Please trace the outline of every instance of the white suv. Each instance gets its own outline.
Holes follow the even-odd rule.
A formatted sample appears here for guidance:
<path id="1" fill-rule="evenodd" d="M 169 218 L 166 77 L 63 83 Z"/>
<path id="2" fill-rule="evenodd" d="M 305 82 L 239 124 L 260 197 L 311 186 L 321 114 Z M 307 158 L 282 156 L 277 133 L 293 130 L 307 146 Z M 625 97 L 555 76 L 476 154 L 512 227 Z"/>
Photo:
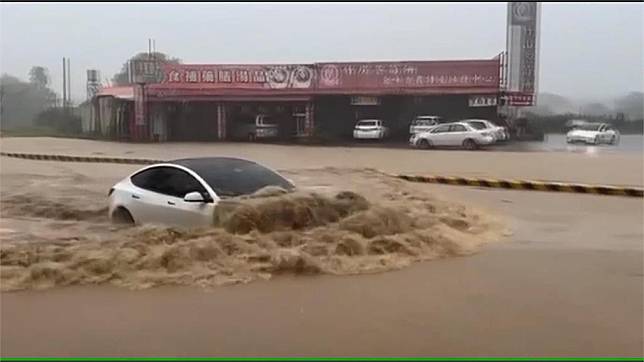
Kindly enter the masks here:
<path id="1" fill-rule="evenodd" d="M 359 120 L 356 124 L 353 133 L 353 137 L 356 139 L 384 139 L 388 135 L 389 131 L 387 127 L 385 127 L 382 120 L 374 119 L 366 119 L 364 120 Z"/>
<path id="2" fill-rule="evenodd" d="M 461 147 L 468 150 L 473 150 L 485 145 L 489 145 L 495 143 L 496 139 L 492 132 L 485 130 L 477 130 L 466 122 L 456 122 L 439 125 L 435 127 L 430 131 L 412 135 L 409 141 L 410 145 L 414 147 L 426 149 L 434 147 Z"/>

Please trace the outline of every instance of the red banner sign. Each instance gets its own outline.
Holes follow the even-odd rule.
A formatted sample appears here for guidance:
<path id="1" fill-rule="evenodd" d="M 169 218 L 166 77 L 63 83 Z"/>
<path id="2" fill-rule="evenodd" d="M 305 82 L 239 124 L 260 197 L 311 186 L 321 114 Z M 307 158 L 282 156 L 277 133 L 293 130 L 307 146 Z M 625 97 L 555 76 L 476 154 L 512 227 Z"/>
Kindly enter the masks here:
<path id="1" fill-rule="evenodd" d="M 405 62 L 334 63 L 281 65 L 178 65 L 168 64 L 164 66 L 164 78 L 162 83 L 169 85 L 176 84 L 178 88 L 189 87 L 226 89 L 307 90 L 370 91 L 400 89 L 413 89 L 476 88 L 499 89 L 499 59 L 485 60 Z"/>
<path id="2" fill-rule="evenodd" d="M 311 65 L 166 65 L 164 69 L 164 78 L 163 83 L 176 84 L 197 84 L 203 87 L 222 88 L 265 89 L 307 89 L 315 86 L 315 68 Z"/>
<path id="3" fill-rule="evenodd" d="M 499 81 L 499 65 L 498 60 L 482 61 L 454 61 L 398 62 L 358 63 L 334 63 L 318 64 L 319 70 L 319 77 L 318 88 L 323 89 L 366 89 L 421 88 L 470 87 L 498 87 Z"/>
<path id="4" fill-rule="evenodd" d="M 508 93 L 505 97 L 507 105 L 514 106 L 532 106 L 536 103 L 534 101 L 534 94 L 518 93 Z"/>

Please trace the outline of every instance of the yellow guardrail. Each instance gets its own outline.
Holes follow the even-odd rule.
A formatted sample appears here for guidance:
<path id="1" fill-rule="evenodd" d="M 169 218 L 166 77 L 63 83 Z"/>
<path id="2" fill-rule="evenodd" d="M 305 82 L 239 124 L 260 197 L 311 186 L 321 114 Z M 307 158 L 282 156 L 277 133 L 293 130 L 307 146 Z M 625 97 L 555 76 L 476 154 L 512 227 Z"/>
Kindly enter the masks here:
<path id="1" fill-rule="evenodd" d="M 1 152 L 0 152 L 0 156 L 26 159 L 33 160 L 50 161 L 73 162 L 98 163 L 132 164 L 149 164 L 162 163 L 166 161 L 160 160 L 147 159 L 125 158 L 103 157 L 71 156 L 63 155 L 35 154 Z"/>
<path id="2" fill-rule="evenodd" d="M 461 186 L 468 186 L 520 190 L 554 192 L 575 193 L 635 197 L 644 197 L 644 189 L 640 188 L 605 185 L 593 185 L 573 183 L 552 182 L 548 182 L 525 180 L 507 180 L 455 177 L 433 176 L 403 175 L 405 174 L 395 175 L 389 174 L 390 176 L 412 182 L 441 184 Z"/>

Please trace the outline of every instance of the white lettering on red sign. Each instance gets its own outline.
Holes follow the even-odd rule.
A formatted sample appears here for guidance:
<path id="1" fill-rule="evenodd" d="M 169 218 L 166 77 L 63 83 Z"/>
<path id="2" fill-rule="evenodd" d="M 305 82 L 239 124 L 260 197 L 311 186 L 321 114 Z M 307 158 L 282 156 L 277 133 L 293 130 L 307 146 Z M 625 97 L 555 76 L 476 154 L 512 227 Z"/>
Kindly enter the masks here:
<path id="1" fill-rule="evenodd" d="M 168 73 L 168 82 L 174 83 L 181 82 L 181 77 L 179 72 L 175 70 L 173 70 Z"/>
<path id="2" fill-rule="evenodd" d="M 257 70 L 252 72 L 252 82 L 257 83 L 265 83 L 266 81 L 266 76 L 264 71 L 262 70 Z"/>
<path id="3" fill-rule="evenodd" d="M 190 82 L 194 83 L 199 82 L 199 73 L 195 70 L 187 70 L 185 73 L 185 78 L 186 82 Z"/>
<path id="4" fill-rule="evenodd" d="M 218 78 L 220 82 L 224 82 L 228 83 L 232 82 L 232 78 L 231 71 L 229 70 L 220 70 L 218 73 Z"/>
<path id="5" fill-rule="evenodd" d="M 215 78 L 215 72 L 214 72 L 211 70 L 205 70 L 207 71 L 203 71 L 201 77 L 202 81 L 206 83 L 213 83 L 216 81 Z"/>
<path id="6" fill-rule="evenodd" d="M 238 70 L 236 74 L 236 82 L 241 83 L 248 83 L 250 79 L 249 74 L 247 70 Z"/>

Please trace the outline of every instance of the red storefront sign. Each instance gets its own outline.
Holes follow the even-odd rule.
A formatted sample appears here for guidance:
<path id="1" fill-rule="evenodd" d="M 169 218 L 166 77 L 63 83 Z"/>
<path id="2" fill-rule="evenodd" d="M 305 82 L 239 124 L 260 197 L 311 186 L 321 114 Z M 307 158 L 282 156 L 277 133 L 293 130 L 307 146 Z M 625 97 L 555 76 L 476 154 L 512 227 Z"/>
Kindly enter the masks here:
<path id="1" fill-rule="evenodd" d="M 315 87 L 315 68 L 311 65 L 165 65 L 164 70 L 164 79 L 162 83 L 174 84 L 180 87 L 193 84 L 205 88 L 265 89 L 306 89 Z"/>
<path id="2" fill-rule="evenodd" d="M 163 88 L 172 87 L 179 89 L 231 89 L 254 90 L 302 90 L 327 92 L 332 91 L 348 92 L 406 90 L 476 89 L 495 91 L 499 89 L 499 59 L 485 60 L 392 62 L 343 63 L 318 63 L 310 65 L 299 64 L 285 65 L 180 65 L 168 64 L 164 66 Z"/>
<path id="3" fill-rule="evenodd" d="M 319 76 L 318 88 L 338 90 L 401 89 L 454 88 L 467 87 L 498 88 L 499 82 L 499 59 L 491 60 L 459 61 L 394 62 L 344 63 L 331 63 L 317 64 Z"/>
<path id="4" fill-rule="evenodd" d="M 530 106 L 534 105 L 534 94 L 518 93 L 509 93 L 505 95 L 506 104 L 512 106 Z"/>

